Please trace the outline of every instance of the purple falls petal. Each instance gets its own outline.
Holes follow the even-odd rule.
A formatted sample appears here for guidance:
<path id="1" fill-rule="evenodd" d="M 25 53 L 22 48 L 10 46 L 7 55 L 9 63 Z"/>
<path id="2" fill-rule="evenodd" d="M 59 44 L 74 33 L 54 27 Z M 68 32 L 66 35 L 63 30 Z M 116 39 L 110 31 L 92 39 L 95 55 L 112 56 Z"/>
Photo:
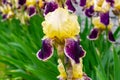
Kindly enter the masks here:
<path id="1" fill-rule="evenodd" d="M 107 26 L 108 26 L 109 22 L 109 12 L 105 12 L 107 13 L 101 13 L 100 16 L 100 22 Z"/>
<path id="2" fill-rule="evenodd" d="M 108 34 L 108 38 L 110 42 L 115 42 L 115 39 L 111 30 L 110 32 L 109 30 Z"/>
<path id="3" fill-rule="evenodd" d="M 114 4 L 114 0 L 106 0 L 106 2 L 110 3 L 110 4 L 113 8 Z"/>
<path id="4" fill-rule="evenodd" d="M 80 6 L 82 6 L 82 7 L 86 5 L 86 0 L 80 0 Z"/>
<path id="5" fill-rule="evenodd" d="M 95 7 L 91 6 L 89 8 L 85 10 L 85 15 L 88 17 L 92 17 L 94 13 L 94 8 Z"/>
<path id="6" fill-rule="evenodd" d="M 52 1 L 53 2 L 46 2 L 44 12 L 45 15 L 49 13 L 49 12 L 53 12 L 54 10 L 58 8 L 58 4 L 57 3 Z"/>
<path id="7" fill-rule="evenodd" d="M 99 29 L 96 28 L 92 29 L 92 30 L 89 36 L 88 35 L 88 39 L 92 40 L 96 40 L 98 38 L 99 34 Z"/>
<path id="8" fill-rule="evenodd" d="M 7 3 L 7 0 L 2 0 L 2 3 L 5 4 Z"/>
<path id="9" fill-rule="evenodd" d="M 2 15 L 2 19 L 5 20 L 6 20 L 8 15 L 7 14 L 3 14 L 5 15 Z"/>
<path id="10" fill-rule="evenodd" d="M 52 40 L 47 38 L 48 39 L 44 39 L 42 42 L 42 46 L 41 50 L 38 51 L 37 54 L 38 59 L 43 60 L 43 61 L 47 60 L 52 57 L 53 53 L 53 51 Z"/>
<path id="11" fill-rule="evenodd" d="M 66 3 L 68 10 L 69 10 L 73 12 L 77 11 L 76 10 L 73 5 L 71 1 L 72 0 L 67 0 Z"/>
<path id="12" fill-rule="evenodd" d="M 26 0 L 19 0 L 18 3 L 20 5 L 24 5 L 26 2 Z"/>
<path id="13" fill-rule="evenodd" d="M 74 63 L 80 63 L 80 60 L 79 59 L 83 57 L 85 55 L 85 51 L 83 49 L 79 44 L 77 40 L 76 42 L 74 39 L 69 38 L 65 40 L 65 44 L 64 51 L 67 57 L 72 60 L 76 62 Z"/>
<path id="14" fill-rule="evenodd" d="M 35 15 L 36 13 L 36 8 L 33 6 L 31 6 L 27 8 L 29 16 L 31 17 Z"/>

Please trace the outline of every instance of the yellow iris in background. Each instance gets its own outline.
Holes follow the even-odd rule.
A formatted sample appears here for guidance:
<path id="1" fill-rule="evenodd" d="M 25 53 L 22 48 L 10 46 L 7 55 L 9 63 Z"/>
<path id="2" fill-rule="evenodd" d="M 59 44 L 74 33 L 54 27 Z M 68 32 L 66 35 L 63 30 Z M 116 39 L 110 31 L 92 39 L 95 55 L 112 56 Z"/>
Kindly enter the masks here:
<path id="1" fill-rule="evenodd" d="M 104 13 L 109 11 L 111 7 L 109 3 L 107 2 L 105 1 L 107 0 L 94 0 L 94 10 L 97 11 L 104 12 Z"/>
<path id="2" fill-rule="evenodd" d="M 115 4 L 114 5 L 115 9 L 116 9 L 120 10 L 120 0 L 115 0 Z"/>
<path id="3" fill-rule="evenodd" d="M 36 0 L 26 0 L 26 5 L 29 6 L 34 6 L 36 4 Z"/>
<path id="4" fill-rule="evenodd" d="M 101 30 L 105 30 L 107 28 L 109 30 L 111 30 L 113 26 L 113 23 L 111 21 L 107 27 L 106 28 L 106 24 L 105 26 L 104 24 L 100 22 L 100 17 L 96 17 L 94 18 L 93 18 L 92 22 L 94 26 L 94 28 L 97 28 Z"/>
<path id="5" fill-rule="evenodd" d="M 4 6 L 0 6 L 0 12 L 2 12 L 2 18 L 5 19 L 11 18 L 14 14 L 10 5 L 2 5 Z"/>

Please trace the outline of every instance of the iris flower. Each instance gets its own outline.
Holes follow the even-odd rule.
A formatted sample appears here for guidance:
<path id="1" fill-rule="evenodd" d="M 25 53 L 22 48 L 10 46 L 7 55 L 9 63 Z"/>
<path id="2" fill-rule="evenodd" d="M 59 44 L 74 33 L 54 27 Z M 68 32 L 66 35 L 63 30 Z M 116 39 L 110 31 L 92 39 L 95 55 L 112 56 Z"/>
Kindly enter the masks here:
<path id="1" fill-rule="evenodd" d="M 110 42 L 115 42 L 115 41 L 112 31 L 111 31 L 113 24 L 110 20 L 109 17 L 109 12 L 107 13 L 102 13 L 101 12 L 100 17 L 97 17 L 93 18 L 92 24 L 93 22 L 94 27 L 91 32 L 89 36 L 87 37 L 91 40 L 96 40 L 102 31 L 108 30 L 108 38 Z"/>
<path id="2" fill-rule="evenodd" d="M 66 0 L 66 5 L 68 9 L 69 10 L 73 12 L 77 11 L 76 10 L 76 9 L 73 5 L 73 3 L 80 6 L 81 7 L 83 8 L 83 12 L 84 11 L 86 16 L 91 17 L 92 17 L 94 13 L 93 0 L 80 0 L 78 5 L 78 3 L 76 0 L 75 0 Z"/>
<path id="3" fill-rule="evenodd" d="M 43 38 L 42 45 L 42 49 L 38 51 L 37 55 L 40 60 L 44 60 L 44 61 L 50 58 L 53 54 L 53 45 L 64 45 L 64 49 L 65 55 L 69 58 L 73 60 L 77 63 L 81 62 L 79 60 L 80 57 L 84 56 L 85 52 L 82 48 L 83 47 L 79 46 L 78 38 L 75 36 L 79 35 L 80 29 L 79 23 L 77 21 L 77 16 L 76 16 L 73 14 L 69 14 L 67 10 L 62 8 L 59 8 L 57 9 L 53 12 L 48 13 L 45 17 L 45 21 L 42 22 L 43 30 L 44 34 L 45 32 L 45 37 Z"/>
<path id="4" fill-rule="evenodd" d="M 104 13 L 109 11 L 111 7 L 111 2 L 108 0 L 94 0 L 94 10 L 100 12 L 104 12 Z"/>
<path id="5" fill-rule="evenodd" d="M 28 11 L 29 16 L 32 16 L 36 14 L 36 7 L 35 6 L 37 2 L 36 0 L 26 0 L 27 11 Z"/>
<path id="6" fill-rule="evenodd" d="M 27 11 L 29 16 L 31 17 L 35 15 L 36 13 L 36 8 L 37 0 L 18 0 L 18 4 L 20 8 L 24 6 L 26 8 L 25 11 Z"/>
<path id="7" fill-rule="evenodd" d="M 80 67 L 76 65 L 78 65 L 82 63 L 80 60 L 81 58 L 85 56 L 85 52 L 86 53 L 82 47 L 82 46 L 79 45 L 79 40 L 78 36 L 80 31 L 80 27 L 78 22 L 77 20 L 77 16 L 73 14 L 70 14 L 67 9 L 59 8 L 58 7 L 55 11 L 51 12 L 48 13 L 45 17 L 45 21 L 42 22 L 43 30 L 43 31 L 45 35 L 43 38 L 42 43 L 42 47 L 37 53 L 38 60 L 39 59 L 45 61 L 52 57 L 52 56 L 54 52 L 54 47 L 56 47 L 58 51 L 58 55 L 64 55 L 65 53 L 65 57 L 66 57 L 71 61 L 73 65 L 72 64 L 73 70 L 73 77 L 77 78 L 81 78 L 81 72 L 77 71 L 76 68 L 76 67 Z M 59 73 L 60 71 L 59 79 L 63 80 L 65 80 L 61 78 L 66 78 L 66 73 L 64 67 L 62 63 L 61 58 L 58 60 L 59 65 L 58 66 Z M 75 68 L 75 72 L 74 70 Z"/>
<path id="8" fill-rule="evenodd" d="M 5 20 L 12 17 L 14 14 L 12 9 L 12 5 L 8 2 L 6 0 L 2 0 L 2 5 L 0 7 L 0 11 L 2 14 L 2 19 Z"/>
<path id="9" fill-rule="evenodd" d="M 43 8 L 44 15 L 48 14 L 48 13 L 53 11 L 58 8 L 58 2 L 55 0 L 39 0 L 39 6 L 42 10 Z"/>

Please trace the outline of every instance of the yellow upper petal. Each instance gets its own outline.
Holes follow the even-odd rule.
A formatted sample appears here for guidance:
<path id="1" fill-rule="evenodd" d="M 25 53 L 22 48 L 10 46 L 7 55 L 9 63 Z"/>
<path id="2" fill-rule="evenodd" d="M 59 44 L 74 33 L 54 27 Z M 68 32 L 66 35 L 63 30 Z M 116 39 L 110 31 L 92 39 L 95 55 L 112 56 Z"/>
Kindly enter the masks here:
<path id="1" fill-rule="evenodd" d="M 120 0 L 115 0 L 115 2 L 114 6 L 116 9 L 120 10 Z"/>
<path id="2" fill-rule="evenodd" d="M 43 0 L 39 0 L 39 6 L 41 9 L 44 5 L 44 1 Z"/>
<path id="3" fill-rule="evenodd" d="M 100 21 L 100 17 L 97 17 L 93 18 L 92 22 L 96 29 L 97 28 L 103 30 L 105 30 L 106 28 L 106 26 L 102 23 Z M 112 28 L 113 24 L 110 20 L 109 26 L 108 24 L 107 28 L 109 30 Z"/>
<path id="4" fill-rule="evenodd" d="M 71 61 L 72 67 L 73 71 L 72 69 L 73 73 L 73 78 L 78 79 L 83 77 L 83 73 L 82 69 L 83 65 L 82 63 L 82 59 L 80 59 L 80 63 L 78 64 L 74 63 L 76 62 Z"/>
<path id="5" fill-rule="evenodd" d="M 66 39 L 64 38 L 74 37 L 74 36 L 79 34 L 80 30 L 80 28 L 79 24 L 77 20 L 77 16 L 73 14 L 69 14 L 68 10 L 67 9 L 59 8 L 57 9 L 53 12 L 48 13 L 45 17 L 45 20 L 42 24 L 44 33 L 45 33 L 47 37 L 52 38 L 57 38 L 61 40 Z"/>
<path id="6" fill-rule="evenodd" d="M 107 1 L 106 3 L 106 0 L 94 0 L 94 9 L 95 11 L 108 12 L 109 11 L 111 6 L 110 5 Z"/>
<path id="7" fill-rule="evenodd" d="M 26 3 L 27 6 L 34 6 L 36 4 L 36 0 L 27 0 Z"/>
<path id="8" fill-rule="evenodd" d="M 88 8 L 94 4 L 94 0 L 86 0 L 86 7 L 88 7 Z"/>
<path id="9" fill-rule="evenodd" d="M 100 17 L 97 17 L 93 18 L 92 22 L 95 27 L 96 28 L 101 29 L 103 29 L 101 30 L 106 29 L 105 25 L 100 22 Z"/>

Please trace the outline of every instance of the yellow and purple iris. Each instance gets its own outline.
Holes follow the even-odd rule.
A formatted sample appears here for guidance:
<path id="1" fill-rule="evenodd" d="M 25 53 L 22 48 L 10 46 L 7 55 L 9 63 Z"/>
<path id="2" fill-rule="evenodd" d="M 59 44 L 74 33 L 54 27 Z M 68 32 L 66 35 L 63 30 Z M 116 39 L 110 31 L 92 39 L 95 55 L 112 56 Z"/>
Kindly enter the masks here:
<path id="1" fill-rule="evenodd" d="M 48 14 L 48 13 L 53 11 L 58 8 L 58 4 L 56 0 L 39 0 L 39 6 L 42 10 L 43 8 L 44 15 Z"/>
<path id="2" fill-rule="evenodd" d="M 38 2 L 37 0 L 18 0 L 19 9 L 20 8 L 24 7 L 26 9 L 24 9 L 28 14 L 30 17 L 34 16 L 35 15 L 37 11 L 36 10 L 36 6 Z"/>
<path id="3" fill-rule="evenodd" d="M 67 9 L 59 8 L 58 7 L 55 11 L 51 12 L 50 12 L 46 15 L 45 16 L 45 21 L 42 22 L 43 30 L 43 31 L 45 35 L 43 38 L 42 44 L 42 48 L 37 52 L 37 55 L 38 59 L 45 61 L 52 57 L 52 56 L 54 52 L 54 48 L 55 46 L 58 50 L 58 55 L 63 55 L 65 54 L 65 58 L 66 56 L 70 61 L 73 68 L 72 71 L 73 76 L 72 77 L 76 79 L 80 79 L 83 78 L 82 67 L 82 63 L 81 59 L 85 56 L 85 52 L 86 53 L 82 47 L 82 46 L 79 45 L 80 42 L 78 36 L 80 31 L 80 27 L 78 22 L 77 20 L 77 16 L 74 14 L 70 14 Z M 59 77 L 58 75 L 59 80 L 64 80 L 68 78 L 66 77 L 68 77 L 61 60 L 60 56 L 59 57 L 59 61 L 58 59 L 59 66 L 58 64 L 58 69 L 60 73 Z"/>
<path id="4" fill-rule="evenodd" d="M 89 36 L 87 37 L 91 40 L 96 40 L 102 31 L 107 30 L 108 30 L 108 38 L 110 42 L 115 42 L 115 40 L 111 30 L 113 25 L 111 21 L 109 19 L 109 12 L 107 13 L 102 13 L 101 12 L 100 17 L 97 17 L 93 18 L 92 24 L 93 22 L 94 27 L 91 32 Z"/>
<path id="5" fill-rule="evenodd" d="M 70 59 L 71 59 L 77 63 L 80 63 L 79 58 L 84 56 L 85 54 L 85 52 L 81 46 L 79 46 L 79 42 L 77 37 L 75 36 L 78 36 L 80 31 L 80 27 L 78 22 L 77 21 L 77 16 L 73 14 L 69 14 L 69 13 L 66 9 L 60 8 L 57 9 L 53 12 L 48 13 L 45 17 L 45 21 L 42 22 L 43 30 L 44 34 L 45 32 L 45 37 L 43 38 L 42 45 L 42 49 L 38 51 L 37 55 L 40 60 L 46 60 L 50 58 L 53 54 L 53 46 L 56 45 L 64 45 L 64 49 L 63 49 L 66 56 Z"/>
<path id="6" fill-rule="evenodd" d="M 76 0 L 66 0 L 66 5 L 68 9 L 69 10 L 73 12 L 77 11 L 76 10 L 74 6 L 73 7 L 73 2 L 76 4 L 78 4 Z"/>
<path id="7" fill-rule="evenodd" d="M 78 2 L 79 1 L 73 0 L 66 0 L 66 5 L 68 9 L 69 10 L 73 12 L 77 11 L 76 10 L 76 9 L 73 5 L 73 3 L 78 5 L 81 6 L 79 7 L 83 7 L 84 12 L 85 10 L 85 15 L 89 17 L 92 17 L 94 13 L 93 0 L 80 0 L 79 3 L 79 5 Z"/>
<path id="8" fill-rule="evenodd" d="M 36 14 L 36 8 L 37 0 L 26 0 L 27 11 L 28 11 L 29 16 L 32 16 Z"/>
<path id="9" fill-rule="evenodd" d="M 5 20 L 11 18 L 14 14 L 13 9 L 12 11 L 12 6 L 10 2 L 5 0 L 2 0 L 1 6 L 0 7 L 0 11 L 2 14 L 2 19 Z"/>
<path id="10" fill-rule="evenodd" d="M 83 9 L 83 10 L 85 14 L 87 17 L 91 17 L 95 15 L 94 14 L 97 12 L 98 13 L 104 12 L 105 13 L 109 11 L 111 7 L 114 7 L 114 0 L 80 0 L 79 2 L 79 6 L 84 8 Z M 76 11 L 76 10 L 72 3 L 75 2 L 73 3 L 77 3 L 77 1 L 75 0 L 66 0 L 66 4 L 68 9 L 74 12 Z"/>

